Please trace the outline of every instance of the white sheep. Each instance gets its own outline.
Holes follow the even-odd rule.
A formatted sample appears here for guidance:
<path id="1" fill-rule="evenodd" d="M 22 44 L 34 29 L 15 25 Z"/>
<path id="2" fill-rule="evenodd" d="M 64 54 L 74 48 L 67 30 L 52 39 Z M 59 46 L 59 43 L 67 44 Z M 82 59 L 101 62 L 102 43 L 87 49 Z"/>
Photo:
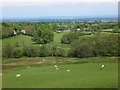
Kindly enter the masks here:
<path id="1" fill-rule="evenodd" d="M 55 65 L 54 67 L 57 68 L 59 66 Z"/>
<path id="2" fill-rule="evenodd" d="M 22 75 L 18 74 L 17 73 L 16 77 L 20 77 Z"/>
<path id="3" fill-rule="evenodd" d="M 67 72 L 70 72 L 70 70 L 67 70 Z"/>
<path id="4" fill-rule="evenodd" d="M 58 68 L 55 69 L 58 70 Z"/>
<path id="5" fill-rule="evenodd" d="M 101 70 L 105 67 L 105 65 L 101 65 L 100 71 Z"/>

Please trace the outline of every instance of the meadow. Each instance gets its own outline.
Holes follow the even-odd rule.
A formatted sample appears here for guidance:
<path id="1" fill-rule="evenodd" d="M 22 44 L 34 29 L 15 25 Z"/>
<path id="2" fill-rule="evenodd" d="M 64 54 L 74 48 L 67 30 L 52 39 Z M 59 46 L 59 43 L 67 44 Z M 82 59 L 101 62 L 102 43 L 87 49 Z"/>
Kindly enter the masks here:
<path id="1" fill-rule="evenodd" d="M 118 86 L 118 66 L 117 62 L 118 58 L 116 57 L 100 57 L 82 58 L 74 58 L 46 57 L 37 57 L 31 58 L 23 57 L 25 58 L 13 59 L 4 59 L 3 62 L 4 63 L 3 68 L 3 88 L 117 88 Z M 100 69 L 101 65 L 105 65 L 105 69 L 104 67 L 101 71 Z M 59 69 L 57 71 L 56 69 L 53 65 L 57 65 Z M 21 74 L 21 76 L 20 77 L 16 77 L 17 74 Z M 16 65 L 11 65 L 12 63 L 16 63 Z M 70 70 L 70 72 L 66 71 L 69 70 Z"/>
<path id="2" fill-rule="evenodd" d="M 2 76 L 3 88 L 117 88 L 118 86 L 118 57 L 98 57 L 80 58 L 62 57 L 56 57 L 58 56 L 51 57 L 53 56 L 43 57 L 26 57 L 24 56 L 20 58 L 3 58 L 2 64 L 3 62 L 2 71 L 3 75 Z M 40 44 L 37 44 L 31 40 L 33 38 L 32 37 L 24 35 L 17 35 L 12 37 L 6 38 L 5 37 L 2 41 L 3 46 L 9 42 L 11 45 L 16 46 L 16 43 L 20 43 L 19 44 L 20 49 L 22 46 L 22 44 L 24 44 L 28 46 L 30 45 L 35 46 L 40 46 Z M 70 44 L 65 44 L 61 43 L 61 40 L 62 36 L 66 33 L 58 33 L 54 32 L 54 42 L 58 44 L 60 48 L 64 49 L 66 53 L 68 52 L 70 48 Z M 86 35 L 82 36 L 79 36 L 79 39 L 85 39 L 92 40 L 93 37 L 94 39 L 94 35 Z M 101 71 L 100 69 L 102 65 L 106 65 L 105 66 Z M 20 77 L 16 77 L 17 73 L 18 74 L 22 75 Z M 57 65 L 58 67 L 58 69 L 57 69 L 53 66 Z M 108 32 L 103 32 L 106 33 Z"/>
<path id="3" fill-rule="evenodd" d="M 40 67 L 35 67 L 37 68 L 32 67 L 24 69 L 18 71 L 12 71 L 3 75 L 3 88 L 117 88 L 118 86 L 118 81 L 117 64 L 113 63 L 112 64 L 108 63 L 90 63 L 88 64 L 80 64 L 74 65 L 76 64 L 66 65 L 58 65 L 59 69 L 60 70 L 56 70 L 53 65 L 46 66 Z M 99 69 L 101 65 L 101 64 L 105 64 L 107 66 L 102 70 Z M 16 77 L 16 74 L 19 73 L 21 74 L 21 77 Z M 68 68 L 70 71 L 71 72 L 67 72 Z"/>

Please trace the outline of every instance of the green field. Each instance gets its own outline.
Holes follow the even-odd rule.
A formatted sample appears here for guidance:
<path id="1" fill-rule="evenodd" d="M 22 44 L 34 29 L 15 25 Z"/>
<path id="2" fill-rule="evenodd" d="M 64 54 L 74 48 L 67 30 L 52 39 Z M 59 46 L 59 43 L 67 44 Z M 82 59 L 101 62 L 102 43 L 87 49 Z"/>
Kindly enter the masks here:
<path id="1" fill-rule="evenodd" d="M 24 42 L 25 45 L 30 45 L 35 43 L 33 41 L 32 43 L 32 39 L 31 41 L 32 37 L 23 35 L 16 35 L 18 36 L 9 37 L 11 38 L 6 38 L 2 40 L 2 46 L 3 46 L 8 43 L 9 43 L 14 46 L 16 43 L 17 41 L 21 46 Z"/>
<path id="2" fill-rule="evenodd" d="M 54 42 L 56 42 L 60 43 L 61 41 L 62 36 L 66 33 L 56 33 L 55 31 L 54 36 Z"/>
<path id="3" fill-rule="evenodd" d="M 106 32 L 110 32 L 114 29 L 104 29 L 100 31 Z"/>
<path id="4" fill-rule="evenodd" d="M 3 68 L 3 88 L 117 88 L 118 86 L 118 69 L 117 58 L 115 57 L 109 57 L 83 58 L 69 58 L 51 57 L 42 57 L 30 58 L 24 57 L 26 58 L 14 59 L 9 59 L 11 60 L 5 59 L 4 58 L 3 63 L 9 64 L 7 63 L 13 63 L 13 62 L 18 64 L 18 66 L 7 66 L 7 68 L 6 69 L 4 65 Z M 44 63 L 40 64 L 33 65 L 32 63 L 35 62 L 41 61 L 41 63 L 43 59 L 45 59 Z M 103 63 L 105 66 L 106 67 L 102 70 L 100 70 L 100 68 Z M 16 77 L 16 73 L 17 74 L 20 73 L 21 75 L 21 77 Z M 54 66 L 55 65 L 57 65 L 59 69 L 57 71 Z M 27 68 L 27 66 L 30 66 L 30 68 Z M 67 72 L 67 70 L 70 70 L 70 72 Z M 27 62 L 27 64 L 24 63 Z"/>
<path id="5" fill-rule="evenodd" d="M 18 42 L 22 44 L 23 43 L 27 45 L 31 45 L 36 43 L 31 40 L 32 38 L 32 37 L 24 35 L 17 35 L 9 38 L 7 38 L 3 39 L 2 42 L 3 46 L 7 43 L 9 43 L 13 45 L 17 44 L 15 43 Z M 54 36 L 54 42 L 60 43 L 61 41 L 61 37 L 66 33 L 56 33 L 55 31 Z"/>
<path id="6" fill-rule="evenodd" d="M 3 63 L 2 71 L 3 75 L 2 76 L 3 84 L 3 88 L 117 88 L 118 86 L 118 57 L 100 57 L 80 58 L 60 57 L 24 57 L 24 56 L 21 58 L 3 58 L 2 64 Z M 34 44 L 36 43 L 31 40 L 32 37 L 23 35 L 19 35 L 12 37 L 3 39 L 2 42 L 3 42 L 3 46 L 8 43 L 12 44 L 11 45 L 15 46 L 17 42 L 19 42 L 19 46 L 20 48 L 22 44 L 38 46 L 40 44 Z M 70 47 L 70 45 L 68 44 L 64 44 L 60 43 L 61 41 L 61 37 L 66 33 L 56 33 L 55 31 L 54 36 L 54 42 L 58 44 L 60 48 L 64 49 L 66 53 L 65 54 L 69 51 Z M 83 35 L 85 36 L 80 36 L 79 39 L 86 39 L 90 40 L 94 38 L 94 35 Z M 104 64 L 105 66 L 106 67 L 101 70 L 100 69 L 101 65 L 103 65 Z M 57 65 L 59 69 L 57 71 L 54 66 L 55 65 Z M 17 75 L 18 73 L 22 75 L 20 77 L 16 77 L 16 73 Z M 66 71 L 69 70 L 70 70 L 70 72 Z M 29 66 L 30 68 L 27 67 Z"/>
<path id="7" fill-rule="evenodd" d="M 89 62 L 89 64 L 65 65 L 58 65 L 59 69 L 60 70 L 55 70 L 54 66 L 46 66 L 42 67 L 34 68 L 27 69 L 27 68 L 23 70 L 12 71 L 3 75 L 3 88 L 117 88 L 118 81 L 117 74 L 118 76 L 117 69 L 117 64 L 113 64 L 103 63 L 101 63 L 107 65 L 105 66 L 107 67 L 102 70 L 99 70 L 99 68 L 101 64 L 90 64 Z M 20 73 L 21 75 L 21 77 L 15 77 L 17 73 Z M 69 72 L 67 72 L 68 69 L 72 70 Z"/>

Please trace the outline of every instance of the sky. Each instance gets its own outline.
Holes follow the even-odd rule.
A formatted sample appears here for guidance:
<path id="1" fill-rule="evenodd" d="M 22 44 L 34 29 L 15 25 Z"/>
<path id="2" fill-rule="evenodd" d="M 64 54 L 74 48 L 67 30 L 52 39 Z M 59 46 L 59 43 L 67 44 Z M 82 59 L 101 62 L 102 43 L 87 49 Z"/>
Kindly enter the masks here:
<path id="1" fill-rule="evenodd" d="M 118 0 L 44 0 L 44 3 L 43 0 L 1 0 L 0 6 L 2 7 L 2 17 L 3 19 L 8 18 L 35 18 L 49 16 L 72 16 L 89 17 L 117 17 L 118 13 Z"/>

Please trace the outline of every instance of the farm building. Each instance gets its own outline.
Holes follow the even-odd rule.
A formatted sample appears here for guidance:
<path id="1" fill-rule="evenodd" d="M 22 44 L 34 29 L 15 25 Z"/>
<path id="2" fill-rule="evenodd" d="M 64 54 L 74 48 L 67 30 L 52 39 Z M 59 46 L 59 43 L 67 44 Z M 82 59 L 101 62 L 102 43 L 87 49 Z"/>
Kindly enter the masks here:
<path id="1" fill-rule="evenodd" d="M 71 30 L 69 28 L 68 30 L 64 30 L 64 32 L 71 32 Z"/>
<path id="2" fill-rule="evenodd" d="M 63 32 L 59 30 L 55 32 L 60 33 Z"/>

